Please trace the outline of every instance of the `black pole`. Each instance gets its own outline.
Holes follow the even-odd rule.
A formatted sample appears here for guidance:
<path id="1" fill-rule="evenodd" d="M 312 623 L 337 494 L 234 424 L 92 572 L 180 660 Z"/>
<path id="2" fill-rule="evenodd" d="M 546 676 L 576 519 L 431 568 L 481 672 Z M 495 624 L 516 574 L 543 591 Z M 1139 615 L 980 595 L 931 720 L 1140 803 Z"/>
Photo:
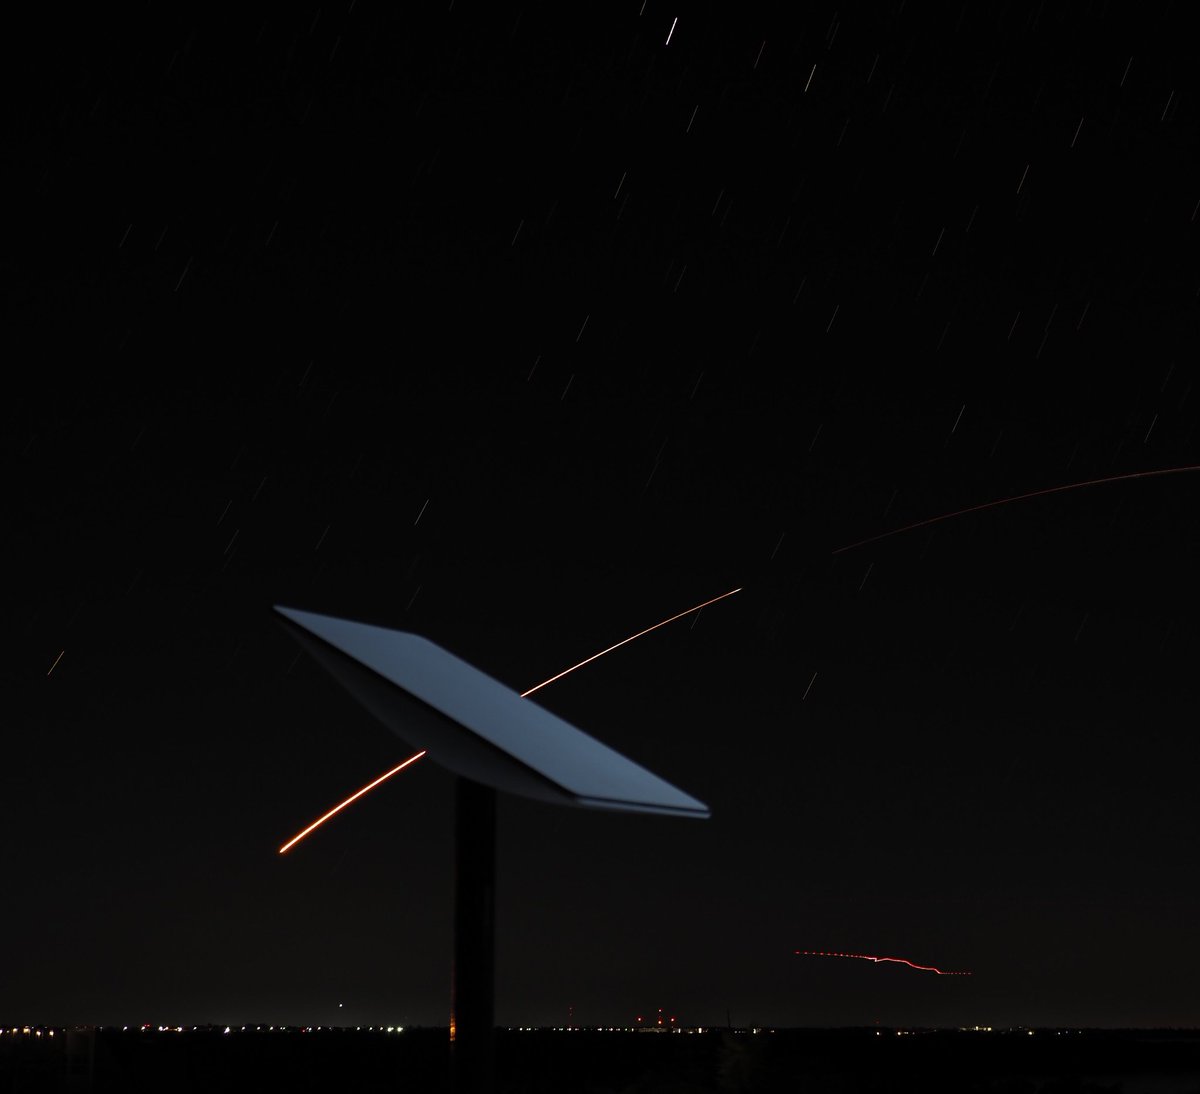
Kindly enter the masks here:
<path id="1" fill-rule="evenodd" d="M 456 780 L 455 817 L 455 872 L 454 949 L 450 1029 L 452 1090 L 457 1094 L 489 1094 L 493 1088 L 494 1046 L 494 925 L 496 790 L 460 776 Z"/>

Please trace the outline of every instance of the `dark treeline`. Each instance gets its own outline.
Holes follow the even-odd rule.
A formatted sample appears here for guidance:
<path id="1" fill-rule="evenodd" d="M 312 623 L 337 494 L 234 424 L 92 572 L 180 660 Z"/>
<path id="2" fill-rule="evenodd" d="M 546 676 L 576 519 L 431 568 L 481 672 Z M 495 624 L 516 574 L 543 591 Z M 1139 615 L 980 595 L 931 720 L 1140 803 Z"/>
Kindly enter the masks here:
<path id="1" fill-rule="evenodd" d="M 1014 1031 L 1002 1032 L 867 1030 L 683 1033 L 671 1035 L 583 1031 L 500 1031 L 497 1049 L 497 1091 L 604 1094 L 787 1091 L 854 1093 L 909 1089 L 986 1094 L 1091 1094 L 1151 1089 L 1184 1094 L 1200 1093 L 1200 1033 L 1193 1031 Z M 400 1034 L 346 1030 L 225 1033 L 213 1028 L 181 1033 L 131 1030 L 57 1031 L 56 1038 L 8 1035 L 0 1039 L 0 1089 L 7 1091 L 188 1091 L 242 1089 L 433 1092 L 447 1090 L 447 1031 L 417 1028 Z"/>

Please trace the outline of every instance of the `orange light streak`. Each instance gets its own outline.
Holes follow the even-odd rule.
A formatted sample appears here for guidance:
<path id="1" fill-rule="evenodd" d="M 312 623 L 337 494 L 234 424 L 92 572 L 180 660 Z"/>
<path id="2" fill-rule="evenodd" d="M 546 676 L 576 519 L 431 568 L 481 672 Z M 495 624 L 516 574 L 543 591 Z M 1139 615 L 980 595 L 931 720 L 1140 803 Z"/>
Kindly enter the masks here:
<path id="1" fill-rule="evenodd" d="M 1142 472 L 1129 473 L 1046 488 L 1015 496 L 1003 498 L 929 518 L 878 534 L 835 549 L 830 553 L 836 555 L 895 535 L 971 513 L 980 511 L 1023 500 L 1086 487 L 1110 483 L 1179 473 L 1200 471 L 1200 465 L 1185 466 Z"/>
<path id="2" fill-rule="evenodd" d="M 602 656 L 659 628 L 741 591 L 738 587 L 647 628 L 591 656 L 522 693 L 520 697 L 526 697 Z M 425 749 L 418 753 L 363 787 L 321 817 L 291 839 L 279 849 L 279 854 L 283 854 L 302 839 L 353 802 L 426 754 Z"/>
<path id="3" fill-rule="evenodd" d="M 283 854 L 298 842 L 317 828 L 360 797 L 376 787 L 392 776 L 415 762 L 426 754 L 426 750 L 422 750 L 368 784 L 343 801 L 304 829 L 281 847 L 278 853 Z"/>
<path id="4" fill-rule="evenodd" d="M 966 976 L 973 975 L 968 971 L 954 971 L 942 970 L 933 966 L 922 966 L 903 958 L 847 953 L 819 951 L 794 951 L 795 955 L 846 958 L 867 960 L 876 963 L 883 963 L 887 962 L 903 964 L 920 971 L 930 971 L 943 976 Z"/>
<path id="5" fill-rule="evenodd" d="M 63 649 L 57 657 L 47 673 L 47 678 L 51 675 L 65 654 L 65 649 Z"/>
<path id="6" fill-rule="evenodd" d="M 522 693 L 522 697 L 527 697 L 549 684 L 558 680 L 579 668 L 657 629 L 741 591 L 741 587 L 738 587 L 647 628 L 599 652 L 568 668 Z"/>

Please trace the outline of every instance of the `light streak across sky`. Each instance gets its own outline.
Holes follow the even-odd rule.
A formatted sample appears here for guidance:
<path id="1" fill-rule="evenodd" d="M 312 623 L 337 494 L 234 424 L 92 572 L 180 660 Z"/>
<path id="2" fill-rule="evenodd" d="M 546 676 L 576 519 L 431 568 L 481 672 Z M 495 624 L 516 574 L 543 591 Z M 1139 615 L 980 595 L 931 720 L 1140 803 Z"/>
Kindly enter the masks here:
<path id="1" fill-rule="evenodd" d="M 968 971 L 957 971 L 945 970 L 932 966 L 919 965 L 905 958 L 849 953 L 818 951 L 794 951 L 795 955 L 858 959 L 869 961 L 876 963 L 895 963 L 902 964 L 919 971 L 929 971 L 941 976 L 969 976 L 973 974 Z"/>
<path id="2" fill-rule="evenodd" d="M 830 553 L 835 555 L 906 532 L 961 516 L 1032 498 L 1088 487 L 1123 481 L 1200 471 L 1200 465 L 1185 466 L 1110 476 L 1042 489 L 1014 496 L 999 499 L 932 517 L 897 528 L 839 547 Z"/>
<path id="3" fill-rule="evenodd" d="M 921 520 L 850 543 L 833 550 L 831 554 L 836 555 L 916 529 L 929 526 L 961 516 L 1025 500 L 1092 486 L 1190 472 L 1200 472 L 1200 464 L 1109 476 L 1051 487 L 990 501 Z M 527 697 L 582 667 L 647 634 L 741 591 L 738 587 L 650 626 L 588 657 L 521 693 L 522 697 Z M 281 854 L 353 802 L 423 756 L 421 751 L 363 787 L 303 830 L 280 848 Z M 924 971 L 933 971 L 941 975 L 969 975 L 969 973 L 953 973 L 914 964 L 904 959 L 866 955 L 822 953 L 815 951 L 795 951 L 807 955 L 855 958 L 880 962 L 899 962 Z M 51 674 L 64 654 L 60 653 L 47 675 Z"/>
<path id="4" fill-rule="evenodd" d="M 741 591 L 739 587 L 672 616 L 614 644 L 562 671 L 522 693 L 520 697 L 526 697 L 599 658 L 651 632 Z M 316 829 L 355 801 L 422 757 L 427 753 L 422 750 L 360 789 L 312 823 L 280 847 L 279 854 L 283 854 Z"/>
<path id="5" fill-rule="evenodd" d="M 412 764 L 425 755 L 426 751 L 422 750 L 363 787 L 312 823 L 279 848 L 279 854 L 284 854 L 294 845 L 339 812 L 395 774 Z"/>
<path id="6" fill-rule="evenodd" d="M 738 587 L 711 599 L 670 617 L 588 657 L 522 693 L 522 697 L 527 697 L 539 690 L 591 662 L 647 634 L 668 624 L 700 610 L 707 606 L 733 595 L 742 590 Z"/>

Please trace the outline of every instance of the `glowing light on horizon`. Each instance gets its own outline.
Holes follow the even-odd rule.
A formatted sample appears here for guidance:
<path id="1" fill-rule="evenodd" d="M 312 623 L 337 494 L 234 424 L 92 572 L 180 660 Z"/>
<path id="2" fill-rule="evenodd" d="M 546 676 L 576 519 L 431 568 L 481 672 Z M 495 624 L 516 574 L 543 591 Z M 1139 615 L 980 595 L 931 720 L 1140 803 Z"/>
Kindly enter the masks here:
<path id="1" fill-rule="evenodd" d="M 968 514 L 1020 501 L 1081 488 L 1129 480 L 1200 471 L 1200 464 L 1110 476 L 1052 487 L 991 501 L 922 520 L 851 543 L 830 552 L 835 555 L 906 532 Z"/>
<path id="2" fill-rule="evenodd" d="M 926 966 L 917 964 L 905 958 L 849 953 L 820 951 L 798 951 L 793 952 L 801 956 L 816 956 L 868 960 L 875 963 L 899 963 L 920 971 L 930 971 L 941 976 L 969 976 L 973 974 L 968 971 L 959 971 L 943 970 L 933 966 Z"/>
<path id="3" fill-rule="evenodd" d="M 560 679 L 579 668 L 651 632 L 741 591 L 738 587 L 653 625 L 577 663 L 522 693 L 523 698 Z M 376 787 L 426 754 L 426 750 L 422 750 L 360 789 L 311 824 L 279 848 L 279 854 L 284 854 L 297 843 L 356 800 Z"/>
<path id="4" fill-rule="evenodd" d="M 360 797 L 376 787 L 392 776 L 418 760 L 426 754 L 426 750 L 422 750 L 382 775 L 356 792 L 315 821 L 279 848 L 279 854 L 284 854 L 294 845 L 339 812 L 351 804 Z"/>

